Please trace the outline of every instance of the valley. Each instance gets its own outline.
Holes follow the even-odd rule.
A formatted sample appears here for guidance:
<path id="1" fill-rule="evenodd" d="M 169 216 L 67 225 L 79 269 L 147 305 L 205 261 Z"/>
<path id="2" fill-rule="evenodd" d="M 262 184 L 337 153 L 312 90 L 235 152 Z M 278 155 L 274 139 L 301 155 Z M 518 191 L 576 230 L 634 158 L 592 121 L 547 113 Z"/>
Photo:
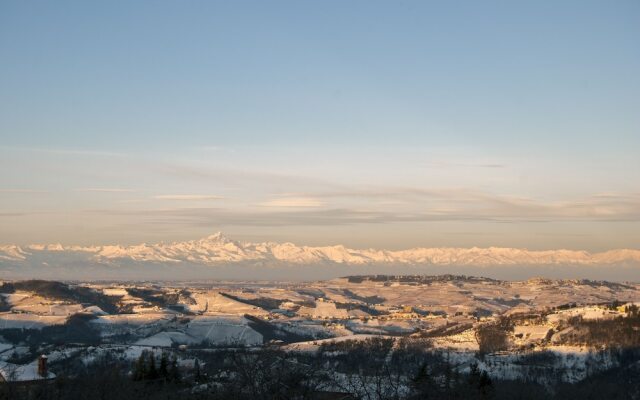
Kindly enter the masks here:
<path id="1" fill-rule="evenodd" d="M 638 304 L 640 300 L 640 284 L 601 281 L 534 279 L 515 281 L 452 275 L 433 276 L 415 275 L 364 275 L 308 282 L 220 281 L 132 282 L 4 281 L 0 287 L 0 370 L 5 379 L 28 379 L 39 355 L 46 353 L 52 373 L 69 373 L 65 368 L 71 363 L 87 366 L 105 357 L 116 359 L 128 369 L 146 352 L 172 355 L 189 374 L 197 362 L 201 368 L 213 368 L 210 373 L 220 373 L 226 367 L 215 366 L 210 357 L 230 352 L 277 352 L 292 357 L 335 357 L 379 342 L 388 347 L 383 351 L 389 361 L 406 348 L 412 349 L 412 354 L 426 354 L 445 361 L 448 369 L 467 374 L 473 367 L 497 380 L 525 379 L 544 386 L 578 383 L 593 375 L 621 367 L 629 350 L 640 347 Z"/>

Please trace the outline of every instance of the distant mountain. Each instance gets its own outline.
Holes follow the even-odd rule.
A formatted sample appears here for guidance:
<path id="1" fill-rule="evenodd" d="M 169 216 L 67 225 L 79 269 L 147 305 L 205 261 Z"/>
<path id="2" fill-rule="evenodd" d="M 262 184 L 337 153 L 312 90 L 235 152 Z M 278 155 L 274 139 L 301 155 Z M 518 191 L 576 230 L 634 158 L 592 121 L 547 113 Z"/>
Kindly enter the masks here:
<path id="1" fill-rule="evenodd" d="M 240 262 L 280 262 L 288 264 L 315 264 L 332 263 L 352 265 L 382 264 L 434 265 L 483 266 L 512 265 L 598 265 L 629 263 L 640 263 L 640 250 L 621 249 L 598 253 L 591 253 L 584 251 L 562 250 L 533 251 L 522 249 L 492 247 L 488 248 L 418 248 L 396 251 L 370 249 L 358 250 L 339 245 L 320 247 L 299 246 L 292 243 L 241 243 L 230 239 L 219 233 L 193 241 L 126 246 L 114 245 L 84 247 L 80 246 L 63 246 L 59 244 L 19 246 L 13 245 L 0 246 L 0 260 L 11 261 L 27 261 L 35 255 L 49 253 L 52 257 L 64 253 L 85 255 L 87 259 L 96 262 L 110 262 L 118 260 L 126 260 L 144 262 L 179 263 L 185 262 L 209 265 L 226 264 Z"/>

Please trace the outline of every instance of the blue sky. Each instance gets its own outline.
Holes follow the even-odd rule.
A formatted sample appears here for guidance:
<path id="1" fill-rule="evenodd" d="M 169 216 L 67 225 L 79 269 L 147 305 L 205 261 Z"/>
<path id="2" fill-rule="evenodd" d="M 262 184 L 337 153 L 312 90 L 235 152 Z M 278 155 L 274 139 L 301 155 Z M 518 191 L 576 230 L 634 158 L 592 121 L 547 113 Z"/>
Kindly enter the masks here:
<path id="1" fill-rule="evenodd" d="M 39 2 L 5 1 L 0 6 L 0 242 L 60 241 L 64 243 L 153 241 L 190 238 L 221 229 L 240 239 L 271 239 L 313 244 L 344 243 L 358 247 L 465 246 L 569 247 L 597 250 L 618 247 L 637 247 L 640 232 L 640 162 L 640 45 L 640 5 L 637 1 L 493 2 L 364 1 L 290 2 Z"/>

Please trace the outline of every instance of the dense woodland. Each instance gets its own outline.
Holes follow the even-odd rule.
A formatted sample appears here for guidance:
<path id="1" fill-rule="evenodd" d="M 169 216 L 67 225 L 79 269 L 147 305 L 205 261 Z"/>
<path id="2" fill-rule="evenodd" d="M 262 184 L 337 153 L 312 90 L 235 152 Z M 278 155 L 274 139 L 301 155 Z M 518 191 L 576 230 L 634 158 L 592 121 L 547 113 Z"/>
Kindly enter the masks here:
<path id="1" fill-rule="evenodd" d="M 640 398 L 640 349 L 618 349 L 614 356 L 619 366 L 604 373 L 597 373 L 576 384 L 556 383 L 545 385 L 532 383 L 536 377 L 514 381 L 493 379 L 474 364 L 463 373 L 455 369 L 445 353 L 430 352 L 428 343 L 404 340 L 395 345 L 388 339 L 372 339 L 364 342 L 345 342 L 323 345 L 318 353 L 292 353 L 273 348 L 261 349 L 221 349 L 214 351 L 192 350 L 199 360 L 189 367 L 179 366 L 175 353 L 168 351 L 154 355 L 150 352 L 144 352 L 131 364 L 107 355 L 88 365 L 72 359 L 56 367 L 57 378 L 49 382 L 25 385 L 0 383 L 0 400 L 20 399 L 65 400 L 91 398 L 105 400 L 150 399 L 346 399 L 575 399 L 629 399 Z M 553 362 L 553 354 L 535 353 L 526 362 L 533 364 Z"/>

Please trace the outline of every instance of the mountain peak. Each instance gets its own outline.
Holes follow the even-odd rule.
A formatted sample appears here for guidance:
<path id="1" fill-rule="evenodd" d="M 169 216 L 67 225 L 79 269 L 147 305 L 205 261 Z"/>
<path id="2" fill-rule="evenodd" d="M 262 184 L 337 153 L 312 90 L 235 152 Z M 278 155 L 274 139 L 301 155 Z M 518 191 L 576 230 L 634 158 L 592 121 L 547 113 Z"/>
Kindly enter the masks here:
<path id="1" fill-rule="evenodd" d="M 226 237 L 222 232 L 219 231 L 215 233 L 205 237 L 206 238 L 200 239 L 204 241 L 226 243 L 232 241 Z"/>

